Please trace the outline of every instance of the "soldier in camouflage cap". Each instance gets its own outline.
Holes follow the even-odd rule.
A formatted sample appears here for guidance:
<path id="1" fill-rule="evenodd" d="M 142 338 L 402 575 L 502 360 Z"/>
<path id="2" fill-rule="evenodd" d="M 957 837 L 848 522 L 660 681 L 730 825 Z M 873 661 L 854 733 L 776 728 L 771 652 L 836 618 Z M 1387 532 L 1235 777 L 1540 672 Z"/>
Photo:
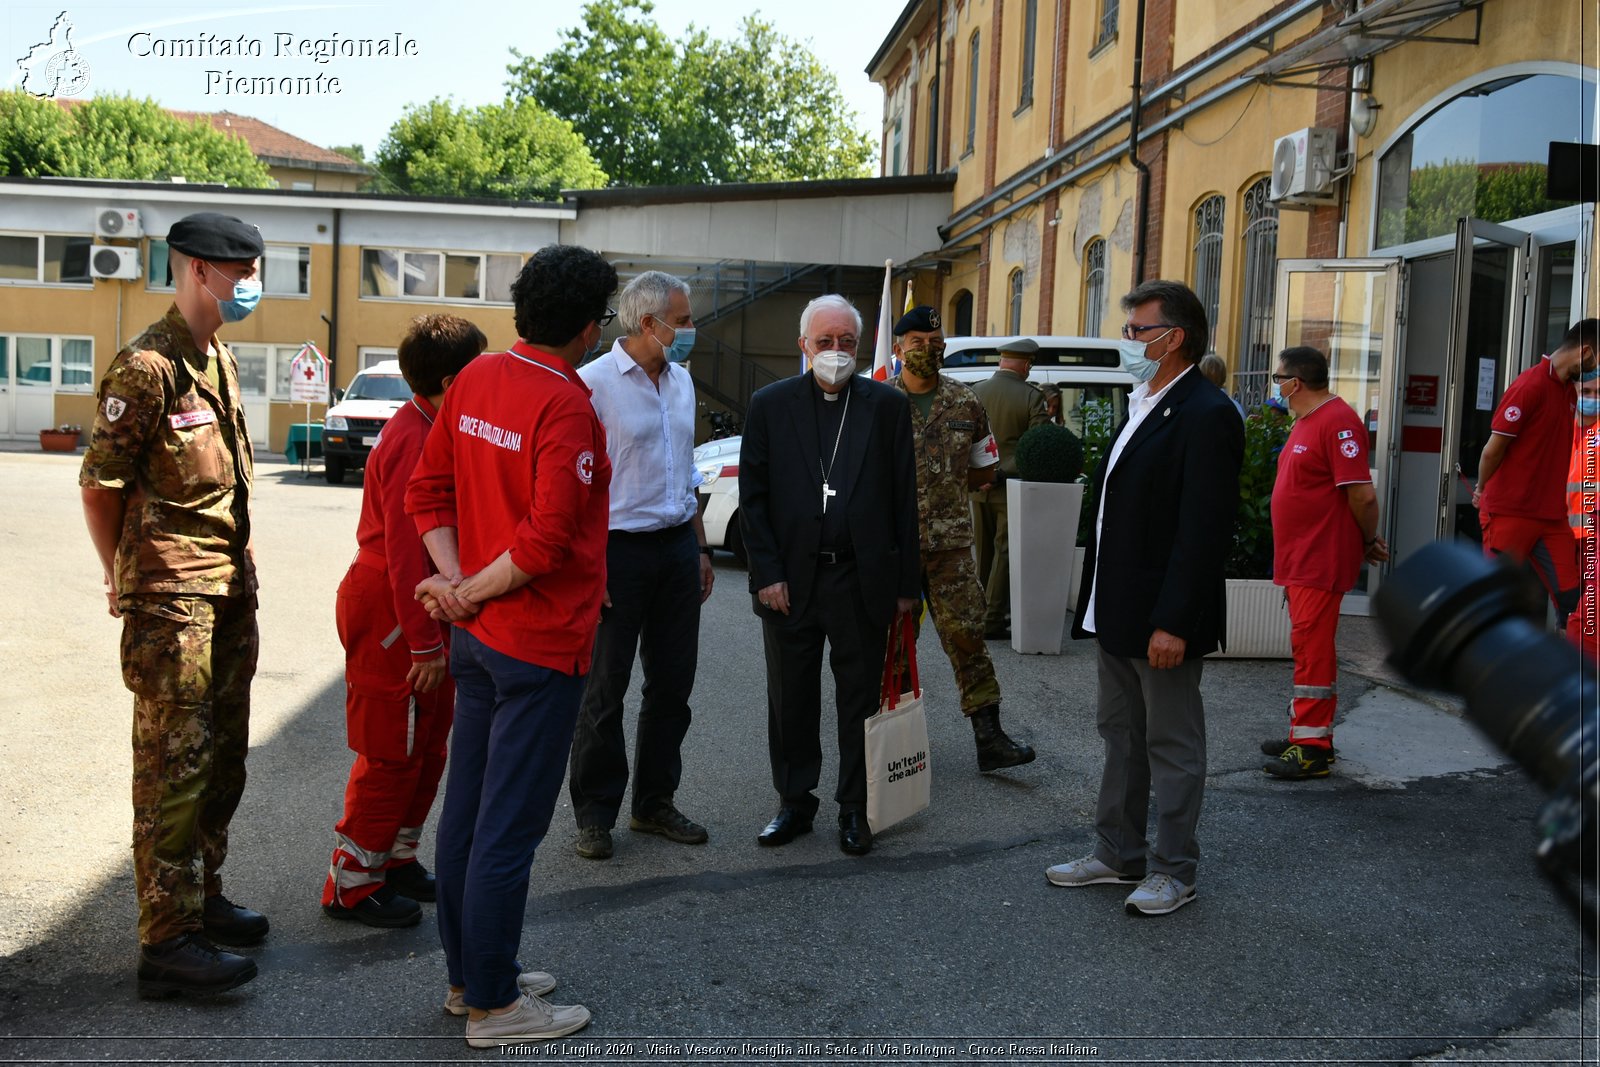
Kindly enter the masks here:
<path id="1" fill-rule="evenodd" d="M 1000 690 L 983 635 L 984 597 L 972 557 L 973 527 L 967 492 L 990 486 L 999 457 L 981 402 L 967 386 L 939 374 L 945 344 L 938 315 L 934 308 L 924 305 L 911 309 L 896 323 L 894 351 L 903 369 L 888 383 L 906 393 L 910 405 L 916 470 L 923 592 L 943 647 L 952 665 L 961 694 L 962 710 L 973 724 L 980 773 L 1027 763 L 1036 758 L 1032 748 L 1010 740 L 999 724 Z"/>
<path id="2" fill-rule="evenodd" d="M 267 919 L 222 897 L 218 870 L 226 856 L 228 827 L 245 785 L 250 685 L 257 661 L 256 578 L 251 556 L 248 508 L 253 466 L 234 357 L 214 334 L 221 324 L 247 315 L 261 295 L 257 272 L 264 245 L 256 228 L 228 216 L 202 212 L 173 223 L 168 237 L 176 296 L 169 312 L 118 353 L 99 386 L 95 421 L 79 479 L 89 533 L 102 563 L 109 613 L 122 620 L 122 680 L 134 695 L 133 751 L 134 861 L 141 945 L 138 972 L 140 995 L 207 994 L 234 988 L 257 975 L 254 960 L 215 947 L 255 943 L 267 934 Z"/>

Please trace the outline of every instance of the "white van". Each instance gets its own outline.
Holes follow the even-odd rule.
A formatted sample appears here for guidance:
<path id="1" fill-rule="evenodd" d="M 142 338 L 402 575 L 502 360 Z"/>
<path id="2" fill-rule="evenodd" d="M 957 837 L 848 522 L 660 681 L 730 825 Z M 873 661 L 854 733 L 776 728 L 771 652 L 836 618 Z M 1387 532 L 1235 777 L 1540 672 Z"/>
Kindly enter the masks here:
<path id="1" fill-rule="evenodd" d="M 325 415 L 321 445 L 326 479 L 331 484 L 341 484 L 347 470 L 364 468 L 367 457 L 386 423 L 413 395 L 395 359 L 377 363 L 357 374 L 339 400 Z"/>
<path id="2" fill-rule="evenodd" d="M 1033 340 L 1038 346 L 1028 380 L 1037 385 L 1054 384 L 1060 389 L 1063 424 L 1082 438 L 1085 428 L 1085 402 L 1105 401 L 1111 405 L 1111 428 L 1121 424 L 1127 413 L 1127 396 L 1138 380 L 1122 369 L 1115 339 L 1048 335 L 1021 335 L 992 337 L 956 337 L 947 339 L 942 373 L 969 386 L 988 378 L 998 368 L 999 346 L 1020 339 Z"/>

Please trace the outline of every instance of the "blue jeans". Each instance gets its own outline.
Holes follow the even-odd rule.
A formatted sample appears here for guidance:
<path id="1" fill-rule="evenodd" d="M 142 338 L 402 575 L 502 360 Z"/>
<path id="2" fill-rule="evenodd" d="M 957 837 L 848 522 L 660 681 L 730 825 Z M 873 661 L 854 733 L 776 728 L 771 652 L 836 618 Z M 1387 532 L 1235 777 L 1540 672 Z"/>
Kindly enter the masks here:
<path id="1" fill-rule="evenodd" d="M 451 671 L 457 686 L 456 713 L 448 777 L 436 848 L 437 918 L 451 985 L 465 987 L 465 1003 L 479 1009 L 499 1008 L 517 1000 L 518 952 L 534 854 L 548 829 L 564 776 L 585 679 L 522 661 L 494 650 L 460 627 L 452 634 Z"/>

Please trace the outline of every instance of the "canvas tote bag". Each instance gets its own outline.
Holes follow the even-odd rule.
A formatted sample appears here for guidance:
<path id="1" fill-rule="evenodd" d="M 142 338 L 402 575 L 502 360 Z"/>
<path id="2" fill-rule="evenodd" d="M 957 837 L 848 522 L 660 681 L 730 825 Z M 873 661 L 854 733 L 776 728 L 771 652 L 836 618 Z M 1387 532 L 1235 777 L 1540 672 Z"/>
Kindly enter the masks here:
<path id="1" fill-rule="evenodd" d="M 929 740 L 917 668 L 913 619 L 904 613 L 893 623 L 885 664 L 879 711 L 865 721 L 865 755 L 867 770 L 867 819 L 870 830 L 875 834 L 930 806 Z M 904 651 L 909 678 L 900 677 L 898 652 Z"/>

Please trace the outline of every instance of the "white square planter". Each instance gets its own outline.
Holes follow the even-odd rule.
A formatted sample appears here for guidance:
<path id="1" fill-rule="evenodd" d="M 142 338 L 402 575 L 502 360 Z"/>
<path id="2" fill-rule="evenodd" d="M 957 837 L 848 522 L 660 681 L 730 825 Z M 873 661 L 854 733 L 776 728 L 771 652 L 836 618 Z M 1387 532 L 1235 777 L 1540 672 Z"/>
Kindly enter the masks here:
<path id="1" fill-rule="evenodd" d="M 1212 658 L 1292 658 L 1290 639 L 1290 623 L 1283 588 L 1266 579 L 1230 579 L 1226 581 L 1227 651 L 1211 653 Z"/>
<path id="2" fill-rule="evenodd" d="M 1082 483 L 1045 483 L 1013 479 L 1006 481 L 1009 552 L 1012 649 L 1018 653 L 1060 654 L 1073 576 L 1069 563 L 1076 557 L 1073 551 L 1084 492 Z"/>

